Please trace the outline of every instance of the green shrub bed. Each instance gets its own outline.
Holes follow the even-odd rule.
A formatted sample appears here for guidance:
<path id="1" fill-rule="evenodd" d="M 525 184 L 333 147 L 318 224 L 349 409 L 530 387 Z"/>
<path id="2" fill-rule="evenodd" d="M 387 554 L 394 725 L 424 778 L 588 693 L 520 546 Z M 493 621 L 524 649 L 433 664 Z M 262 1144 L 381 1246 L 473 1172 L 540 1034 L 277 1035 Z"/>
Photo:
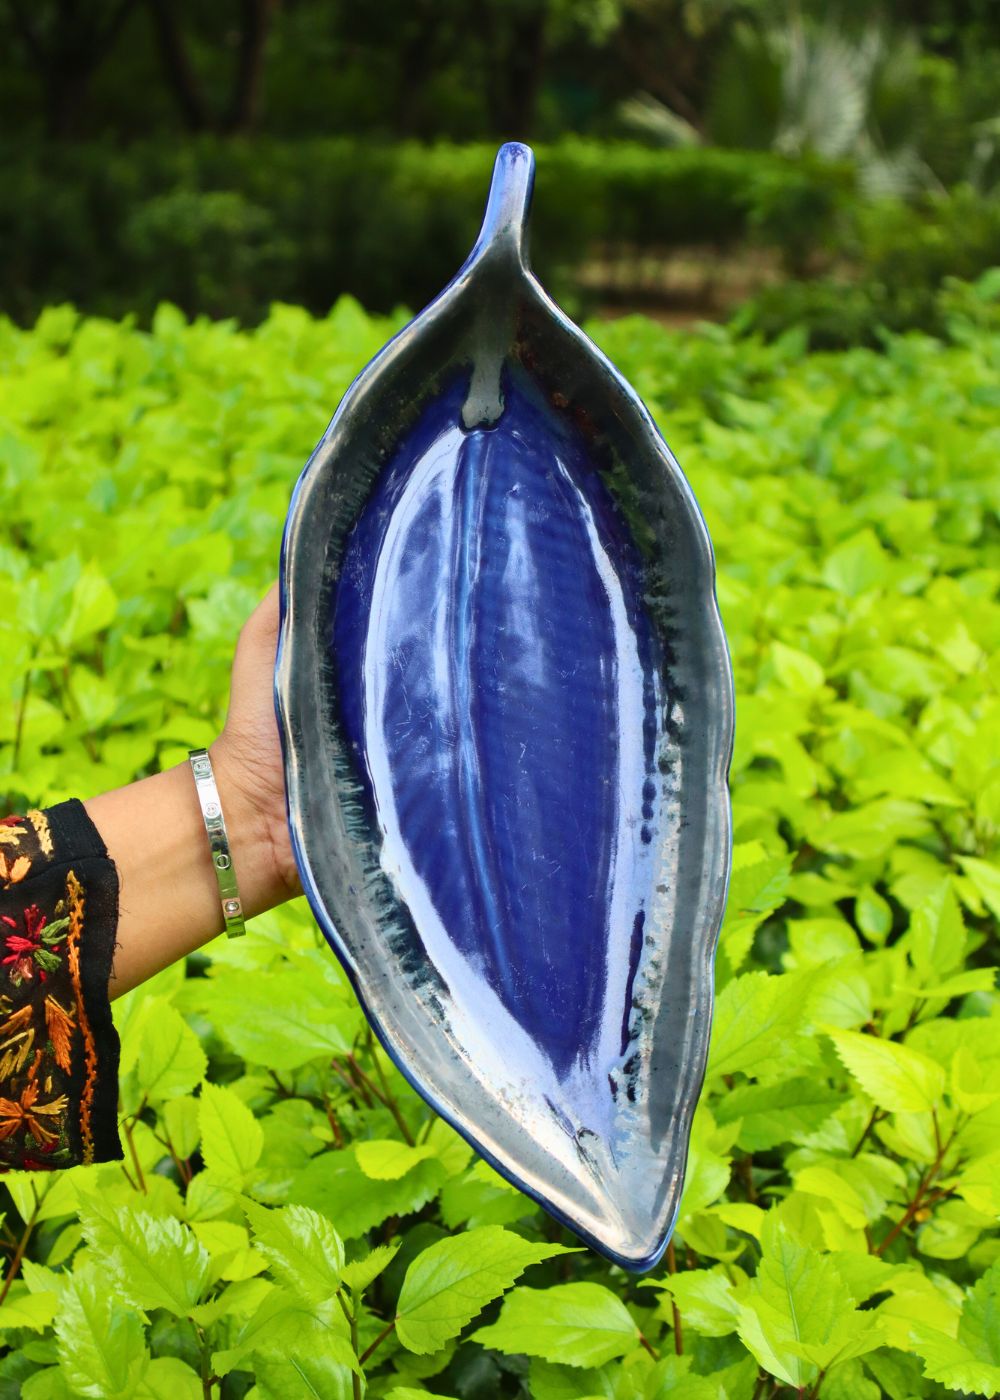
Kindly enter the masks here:
<path id="1" fill-rule="evenodd" d="M 3 1179 L 0 1395 L 28 1397 L 394 1397 L 747 1400 L 773 1396 L 857 1400 L 1000 1392 L 1000 1003 L 995 982 L 1000 891 L 1000 330 L 991 282 L 948 291 L 948 338 L 888 337 L 883 353 L 806 354 L 799 333 L 765 343 L 713 328 L 681 337 L 636 317 L 592 329 L 648 402 L 691 479 L 713 534 L 738 695 L 734 876 L 718 957 L 715 1025 L 677 1233 L 663 1267 L 640 1279 L 606 1265 L 503 1182 L 426 1109 L 371 1041 L 347 983 L 300 901 L 256 920 L 245 940 L 217 942 L 114 1003 L 122 1043 L 121 1118 L 125 1163 Z M 292 482 L 353 375 L 396 326 L 343 299 L 324 320 L 281 305 L 253 332 L 158 310 L 150 332 L 53 308 L 28 332 L 0 323 L 0 659 L 0 763 L 7 810 L 92 793 L 174 763 L 218 731 L 237 629 L 272 579 Z"/>

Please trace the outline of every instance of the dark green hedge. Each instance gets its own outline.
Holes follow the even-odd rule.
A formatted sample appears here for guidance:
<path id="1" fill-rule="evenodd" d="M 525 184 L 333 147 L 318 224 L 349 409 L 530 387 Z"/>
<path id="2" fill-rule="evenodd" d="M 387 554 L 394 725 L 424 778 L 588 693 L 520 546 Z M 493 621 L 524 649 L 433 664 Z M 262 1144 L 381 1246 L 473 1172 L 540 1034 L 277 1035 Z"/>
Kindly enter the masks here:
<path id="1" fill-rule="evenodd" d="M 324 312 L 342 292 L 351 292 L 373 311 L 426 303 L 461 264 L 478 226 L 494 154 L 492 145 L 374 146 L 347 139 L 238 142 L 204 139 L 178 145 L 140 143 L 120 151 L 97 145 L 0 148 L 0 310 L 28 323 L 45 304 L 68 300 L 89 311 L 146 318 L 160 300 L 171 300 L 187 310 L 257 321 L 276 299 Z M 535 265 L 557 292 L 572 295 L 572 270 L 597 243 L 660 249 L 692 244 L 718 248 L 751 239 L 779 250 L 790 267 L 837 236 L 838 214 L 851 199 L 851 175 L 842 169 L 760 153 L 708 149 L 660 152 L 639 146 L 568 141 L 539 149 L 534 234 Z"/>

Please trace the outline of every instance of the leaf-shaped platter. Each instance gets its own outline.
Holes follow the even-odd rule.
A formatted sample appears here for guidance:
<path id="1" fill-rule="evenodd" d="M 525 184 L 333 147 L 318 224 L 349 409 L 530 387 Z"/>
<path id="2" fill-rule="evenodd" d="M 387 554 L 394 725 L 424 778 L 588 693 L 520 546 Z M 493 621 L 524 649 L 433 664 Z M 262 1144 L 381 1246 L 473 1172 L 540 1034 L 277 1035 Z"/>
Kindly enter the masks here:
<path id="1" fill-rule="evenodd" d="M 282 620 L 275 680 L 292 838 L 308 901 L 385 1048 L 412 1084 L 494 1166 L 605 1256 L 634 1271 L 659 1260 L 676 1217 L 692 1116 L 704 1073 L 712 1006 L 712 964 L 731 860 L 727 775 L 732 743 L 732 675 L 714 594 L 714 561 L 708 533 L 686 480 L 636 394 L 586 336 L 553 303 L 527 268 L 525 241 L 535 162 L 523 144 L 500 148 L 480 238 L 454 280 L 355 380 L 299 479 L 290 506 L 282 548 Z"/>

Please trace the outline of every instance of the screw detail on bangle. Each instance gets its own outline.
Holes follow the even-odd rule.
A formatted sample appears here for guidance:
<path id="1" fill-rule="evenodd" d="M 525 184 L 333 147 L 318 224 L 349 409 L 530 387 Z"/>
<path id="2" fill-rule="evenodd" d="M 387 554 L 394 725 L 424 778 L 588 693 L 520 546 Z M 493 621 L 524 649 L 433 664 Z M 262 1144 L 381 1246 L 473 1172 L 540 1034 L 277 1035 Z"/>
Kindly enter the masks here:
<path id="1" fill-rule="evenodd" d="M 210 757 L 206 749 L 189 751 L 189 760 L 208 837 L 213 865 L 219 889 L 221 907 L 227 936 L 231 938 L 243 935 L 246 931 L 230 846 Z"/>

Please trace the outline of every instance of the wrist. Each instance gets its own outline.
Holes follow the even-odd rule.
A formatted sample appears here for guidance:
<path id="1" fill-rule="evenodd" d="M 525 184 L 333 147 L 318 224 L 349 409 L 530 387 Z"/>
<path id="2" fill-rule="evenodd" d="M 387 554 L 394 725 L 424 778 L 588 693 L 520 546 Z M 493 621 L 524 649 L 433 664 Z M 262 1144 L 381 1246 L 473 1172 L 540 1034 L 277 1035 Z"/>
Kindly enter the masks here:
<path id="1" fill-rule="evenodd" d="M 223 932 L 224 923 L 208 838 L 189 764 L 185 763 L 83 802 L 116 868 L 119 884 L 119 913 L 110 993 L 113 999 Z"/>
<path id="2" fill-rule="evenodd" d="M 224 932 L 224 921 L 215 867 L 190 764 L 186 761 L 163 772 L 87 800 L 83 804 L 105 844 L 119 878 L 119 914 L 110 994 L 113 999 Z M 248 919 L 300 892 L 294 887 L 289 890 L 277 859 L 265 811 L 252 797 L 252 786 L 227 744 L 216 742 L 210 750 L 244 915 Z"/>
<path id="3" fill-rule="evenodd" d="M 300 894 L 294 862 L 282 857 L 282 845 L 277 838 L 273 805 L 268 794 L 262 792 L 252 763 L 247 761 L 225 731 L 208 748 L 232 851 L 233 863 L 240 888 L 244 917 L 248 918 Z M 281 834 L 286 829 L 283 808 L 280 813 Z"/>

